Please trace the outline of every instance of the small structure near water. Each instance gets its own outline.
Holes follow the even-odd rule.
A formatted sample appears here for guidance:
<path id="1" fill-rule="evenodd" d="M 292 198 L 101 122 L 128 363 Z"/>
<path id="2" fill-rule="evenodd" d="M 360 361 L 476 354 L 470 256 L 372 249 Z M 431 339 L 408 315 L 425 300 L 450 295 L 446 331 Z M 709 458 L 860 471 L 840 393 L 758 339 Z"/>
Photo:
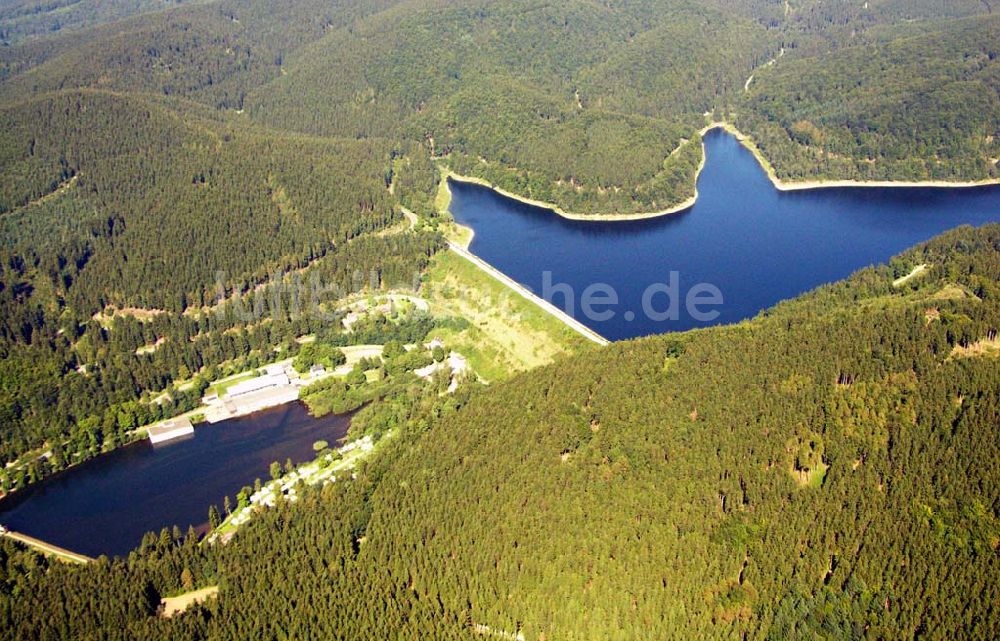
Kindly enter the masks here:
<path id="1" fill-rule="evenodd" d="M 149 439 L 153 444 L 161 443 L 182 437 L 194 434 L 194 428 L 189 418 L 185 417 L 180 417 L 149 427 L 147 431 Z"/>

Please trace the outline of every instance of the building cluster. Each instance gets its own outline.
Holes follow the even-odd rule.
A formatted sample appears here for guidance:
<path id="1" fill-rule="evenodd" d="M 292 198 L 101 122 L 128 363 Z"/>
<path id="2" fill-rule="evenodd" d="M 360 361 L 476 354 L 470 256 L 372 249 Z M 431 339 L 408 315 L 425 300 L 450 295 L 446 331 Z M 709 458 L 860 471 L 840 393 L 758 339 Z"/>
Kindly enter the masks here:
<path id="1" fill-rule="evenodd" d="M 214 423 L 295 401 L 299 398 L 299 387 L 290 378 L 285 365 L 279 364 L 265 366 L 263 375 L 233 384 L 220 396 L 212 394 L 205 397 L 204 401 L 207 407 L 206 421 Z"/>
<path id="2" fill-rule="evenodd" d="M 469 372 L 470 368 L 467 359 L 457 352 L 450 352 L 447 357 L 443 362 L 436 362 L 423 368 L 418 369 L 413 372 L 422 379 L 430 379 L 434 374 L 443 369 L 447 369 L 450 373 L 451 377 L 451 381 L 448 389 L 448 393 L 453 393 L 457 390 L 461 377 Z M 427 349 L 432 350 L 438 347 L 444 348 L 444 343 L 438 339 L 434 339 L 432 342 L 426 345 Z"/>

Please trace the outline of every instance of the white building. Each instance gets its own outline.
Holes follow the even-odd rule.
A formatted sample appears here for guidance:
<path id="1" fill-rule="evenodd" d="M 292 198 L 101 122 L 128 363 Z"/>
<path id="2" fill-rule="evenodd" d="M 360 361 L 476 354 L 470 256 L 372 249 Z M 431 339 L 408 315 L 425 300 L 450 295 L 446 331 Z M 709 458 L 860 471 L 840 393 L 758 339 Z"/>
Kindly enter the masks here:
<path id="1" fill-rule="evenodd" d="M 241 416 L 269 408 L 292 402 L 299 399 L 299 388 L 288 383 L 281 385 L 274 385 L 243 394 L 232 398 L 227 397 L 224 402 L 224 406 L 231 416 Z"/>
<path id="2" fill-rule="evenodd" d="M 237 383 L 229 387 L 225 395 L 225 400 L 232 400 L 242 396 L 275 387 L 285 386 L 290 384 L 290 380 L 284 370 L 281 366 L 268 366 L 265 370 L 267 372 L 265 375 Z"/>
<path id="3" fill-rule="evenodd" d="M 299 394 L 297 372 L 293 383 L 283 364 L 273 364 L 264 367 L 263 375 L 231 385 L 221 397 L 217 397 L 208 402 L 208 396 L 205 400 L 207 405 L 205 415 L 206 421 L 213 424 L 239 416 L 244 416 L 261 410 L 286 404 L 298 400 Z"/>
<path id="4" fill-rule="evenodd" d="M 156 444 L 182 437 L 194 434 L 194 429 L 190 419 L 184 417 L 174 419 L 149 427 L 147 431 L 151 443 Z"/>
<path id="5" fill-rule="evenodd" d="M 274 364 L 264 367 L 265 375 L 234 384 L 227 391 L 222 399 L 222 404 L 225 411 L 218 416 L 213 416 L 208 420 L 215 421 L 235 416 L 241 416 L 294 401 L 299 398 L 299 390 L 292 382 L 281 364 Z"/>

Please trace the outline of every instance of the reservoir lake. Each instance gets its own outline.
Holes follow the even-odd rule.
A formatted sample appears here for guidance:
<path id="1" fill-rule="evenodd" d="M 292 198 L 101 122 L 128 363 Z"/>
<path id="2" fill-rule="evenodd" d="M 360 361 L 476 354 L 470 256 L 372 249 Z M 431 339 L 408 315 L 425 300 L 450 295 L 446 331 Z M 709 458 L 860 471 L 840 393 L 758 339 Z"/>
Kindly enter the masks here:
<path id="1" fill-rule="evenodd" d="M 559 294 L 544 297 L 612 341 L 739 321 L 777 303 L 885 260 L 946 230 L 964 224 L 980 225 L 1000 220 L 1000 186 L 969 188 L 839 188 L 786 192 L 775 189 L 750 152 L 728 133 L 716 129 L 705 135 L 706 165 L 698 180 L 699 199 L 685 212 L 642 221 L 594 222 L 566 220 L 548 209 L 525 204 L 481 186 L 451 180 L 453 216 L 476 232 L 470 250 L 535 293 L 544 294 L 544 282 L 562 286 Z M 208 509 L 260 477 L 266 481 L 272 461 L 301 463 L 312 459 L 315 440 L 340 441 L 349 429 L 350 416 L 310 417 L 302 403 L 294 403 L 197 429 L 195 435 L 153 447 L 147 440 L 104 455 L 17 492 L 0 503 L 0 523 L 12 529 L 88 556 L 128 554 L 146 532 L 172 526 L 206 528 Z M 643 312 L 643 296 L 651 286 L 671 283 L 671 272 L 676 273 L 680 301 L 678 318 L 658 320 Z M 699 283 L 714 285 L 723 296 L 718 315 L 710 321 L 694 319 L 685 308 L 683 297 Z M 618 305 L 598 307 L 613 312 L 605 319 L 588 318 L 579 304 L 585 289 L 601 282 L 618 294 Z M 650 300 L 657 311 L 665 310 L 670 295 L 662 293 Z"/>
<path id="2" fill-rule="evenodd" d="M 698 180 L 699 198 L 694 206 L 680 213 L 638 221 L 605 222 L 568 220 L 545 208 L 525 204 L 478 185 L 451 180 L 452 212 L 456 221 L 476 231 L 469 250 L 540 296 L 547 271 L 551 285 L 568 285 L 573 293 L 573 305 L 566 305 L 565 289 L 545 298 L 607 338 L 615 340 L 739 321 L 820 285 L 845 278 L 858 269 L 883 262 L 897 254 L 948 229 L 964 224 L 979 225 L 1000 220 L 1000 186 L 965 188 L 872 188 L 849 187 L 783 192 L 776 189 L 751 153 L 730 134 L 716 128 L 705 135 L 706 165 Z M 653 319 L 643 311 L 643 296 L 651 285 L 670 283 L 671 271 L 677 274 L 679 309 L 676 319 Z M 719 311 L 712 321 L 696 320 L 687 312 L 684 297 L 700 282 L 716 286 L 723 296 L 723 305 L 702 307 L 702 311 Z M 600 320 L 583 315 L 580 303 L 584 290 L 596 283 L 608 284 L 618 295 L 618 305 L 593 307 L 614 316 Z M 662 293 L 650 298 L 653 310 L 667 311 L 671 294 Z"/>
<path id="3" fill-rule="evenodd" d="M 329 415 L 319 419 L 312 418 L 300 401 L 246 416 L 196 428 L 194 435 L 153 446 L 147 441 L 132 444 L 86 462 L 15 493 L 0 503 L 0 523 L 11 529 L 87 556 L 124 555 L 139 544 L 144 533 L 178 525 L 185 532 L 189 525 L 201 530 L 207 527 L 209 505 L 216 504 L 222 512 L 223 497 L 230 496 L 235 506 L 235 495 L 243 486 L 252 485 L 257 477 L 269 481 L 269 466 L 274 460 L 284 464 L 289 457 L 296 465 L 314 459 L 313 443 L 322 439 L 332 444 L 346 436 L 351 416 Z"/>

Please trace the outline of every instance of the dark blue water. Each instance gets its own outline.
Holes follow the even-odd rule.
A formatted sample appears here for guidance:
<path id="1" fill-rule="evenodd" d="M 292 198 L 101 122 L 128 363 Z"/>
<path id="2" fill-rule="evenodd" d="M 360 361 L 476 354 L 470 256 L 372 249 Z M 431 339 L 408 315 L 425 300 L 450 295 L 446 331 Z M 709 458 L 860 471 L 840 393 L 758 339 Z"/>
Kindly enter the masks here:
<path id="1" fill-rule="evenodd" d="M 189 525 L 204 529 L 210 504 L 218 505 L 221 512 L 224 496 L 233 497 L 244 486 L 252 485 L 257 477 L 269 481 L 269 466 L 273 461 L 303 463 L 314 458 L 312 444 L 321 439 L 332 443 L 344 437 L 351 421 L 348 416 L 330 416 L 313 420 L 301 403 L 294 403 L 245 417 L 197 428 L 193 436 L 154 446 L 145 441 L 106 454 L 23 490 L 0 503 L 0 524 L 67 549 L 90 556 L 123 555 L 138 545 L 144 533 L 178 524 L 184 532 Z"/>
<path id="2" fill-rule="evenodd" d="M 607 338 L 615 340 L 743 320 L 780 301 L 850 275 L 859 268 L 883 262 L 906 249 L 960 224 L 979 225 L 1000 220 L 1000 187 L 960 189 L 920 188 L 840 188 L 783 193 L 775 189 L 752 155 L 729 134 L 717 129 L 705 135 L 707 163 L 698 183 L 699 199 L 691 209 L 676 215 L 635 222 L 584 222 L 565 220 L 546 209 L 526 205 L 479 186 L 451 181 L 455 220 L 476 230 L 471 251 L 538 294 L 543 294 L 544 272 L 551 272 L 551 283 L 570 285 L 575 303 L 570 309 L 563 294 L 545 297 Z M 714 285 L 722 293 L 723 305 L 703 305 L 694 311 L 719 313 L 713 321 L 697 320 L 688 311 L 685 298 L 700 282 Z M 586 288 L 596 283 L 610 284 L 618 295 L 618 306 L 592 306 L 592 311 L 614 314 L 603 321 L 584 313 L 580 301 Z M 679 301 L 677 317 L 653 320 L 643 309 L 642 298 L 651 284 L 670 284 L 671 271 L 678 273 L 676 289 L 650 296 L 650 308 L 657 313 L 668 313 L 672 299 Z"/>

